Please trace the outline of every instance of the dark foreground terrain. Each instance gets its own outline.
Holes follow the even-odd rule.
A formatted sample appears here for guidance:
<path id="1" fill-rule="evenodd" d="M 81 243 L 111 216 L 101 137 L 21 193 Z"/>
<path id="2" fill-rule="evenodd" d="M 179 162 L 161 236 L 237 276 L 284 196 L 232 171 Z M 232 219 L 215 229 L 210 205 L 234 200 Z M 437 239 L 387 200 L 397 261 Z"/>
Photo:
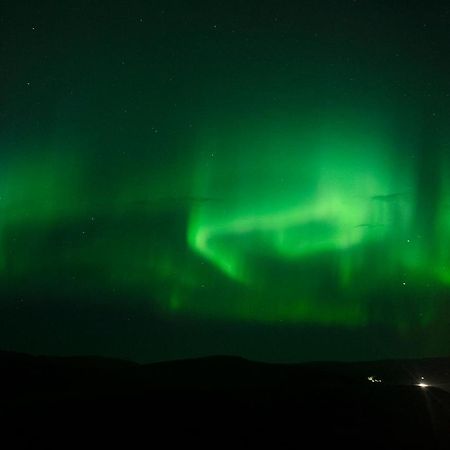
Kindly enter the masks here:
<path id="1" fill-rule="evenodd" d="M 240 446 L 269 444 L 273 448 L 321 448 L 323 444 L 346 448 L 450 448 L 450 395 L 446 386 L 450 379 L 450 359 L 435 359 L 357 363 L 317 363 L 289 365 L 259 363 L 231 357 L 216 357 L 143 365 L 124 361 L 89 357 L 55 358 L 0 352 L 1 388 L 0 418 L 3 438 L 34 447 L 39 443 L 47 444 L 53 441 L 62 449 L 76 441 L 87 448 L 96 441 L 104 445 L 137 442 L 143 447 L 164 448 L 173 444 L 183 445 L 198 444 L 214 448 L 222 444 Z M 429 383 L 427 387 L 418 386 L 418 382 Z"/>

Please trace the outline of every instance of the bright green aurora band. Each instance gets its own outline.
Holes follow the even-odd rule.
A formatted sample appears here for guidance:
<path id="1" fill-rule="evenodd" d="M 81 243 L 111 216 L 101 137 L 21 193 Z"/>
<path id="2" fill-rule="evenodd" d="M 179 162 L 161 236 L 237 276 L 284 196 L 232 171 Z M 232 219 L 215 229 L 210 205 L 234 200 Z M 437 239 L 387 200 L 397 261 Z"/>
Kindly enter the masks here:
<path id="1" fill-rule="evenodd" d="M 437 183 L 441 189 L 435 213 L 423 229 L 423 192 L 418 191 L 422 171 L 428 172 L 428 166 L 421 168 L 415 158 L 396 158 L 396 140 L 381 123 L 372 123 L 354 117 L 344 120 L 337 118 L 326 123 L 300 125 L 287 130 L 269 124 L 259 131 L 254 127 L 239 135 L 218 139 L 209 136 L 203 141 L 205 159 L 200 163 L 195 195 L 201 200 L 191 208 L 187 239 L 191 247 L 232 281 L 246 287 L 253 295 L 233 307 L 212 302 L 201 306 L 211 314 L 232 314 L 238 317 L 268 321 L 284 321 L 361 326 L 375 320 L 395 323 L 399 328 L 408 327 L 408 320 L 392 313 L 385 315 L 380 304 L 398 301 L 402 291 L 418 293 L 428 283 L 446 285 L 450 282 L 448 266 L 449 221 L 448 194 L 439 181 L 441 173 L 435 173 L 428 183 Z M 431 301 L 427 306 L 419 299 L 422 323 L 432 320 L 435 307 Z M 182 308 L 196 308 L 195 302 L 188 301 Z M 421 151 L 420 137 L 413 150 Z M 435 200 L 425 198 L 428 209 Z"/>
<path id="2" fill-rule="evenodd" d="M 113 284 L 131 292 L 146 292 L 149 297 L 158 299 L 166 314 L 185 314 L 208 318 L 358 327 L 378 323 L 406 331 L 418 321 L 424 326 L 433 322 L 440 310 L 435 300 L 426 295 L 430 287 L 447 290 L 449 285 L 450 203 L 444 176 L 448 161 L 433 162 L 441 152 L 426 152 L 427 130 L 410 139 L 410 159 L 396 149 L 400 142 L 383 120 L 366 119 L 347 113 L 316 121 L 303 119 L 280 122 L 274 120 L 256 124 L 250 121 L 233 132 L 210 127 L 196 139 L 198 159 L 191 175 L 168 187 L 158 178 L 143 188 L 144 170 L 134 169 L 134 178 L 122 177 L 111 202 L 104 197 L 100 206 L 89 198 L 86 186 L 88 159 L 77 159 L 77 152 L 66 151 L 63 160 L 57 151 L 36 152 L 36 156 L 23 159 L 12 158 L 7 162 L 0 186 L 2 207 L 0 268 L 5 276 L 19 284 L 33 273 L 58 268 L 62 280 L 75 268 L 83 268 L 82 285 Z M 170 223 L 180 211 L 187 216 L 185 229 L 177 228 L 163 232 L 158 221 L 166 214 Z M 402 314 L 405 307 L 417 313 L 414 320 Z M 67 235 L 59 247 L 54 240 L 59 234 Z M 98 222 L 113 224 L 108 228 L 94 229 Z M 176 195 L 182 189 L 190 191 L 189 195 Z M 428 176 L 430 166 L 437 170 Z M 23 245 L 16 244 L 19 235 Z"/>

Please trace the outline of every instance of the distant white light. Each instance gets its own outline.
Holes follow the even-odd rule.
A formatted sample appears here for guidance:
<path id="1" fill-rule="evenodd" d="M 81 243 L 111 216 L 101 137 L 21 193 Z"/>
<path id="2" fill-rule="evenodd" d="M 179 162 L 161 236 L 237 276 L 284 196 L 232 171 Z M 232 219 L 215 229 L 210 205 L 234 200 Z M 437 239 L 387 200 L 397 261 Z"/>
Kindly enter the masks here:
<path id="1" fill-rule="evenodd" d="M 425 383 L 421 382 L 422 383 L 418 383 L 417 386 L 422 388 L 426 388 L 430 386 L 429 385 Z"/>

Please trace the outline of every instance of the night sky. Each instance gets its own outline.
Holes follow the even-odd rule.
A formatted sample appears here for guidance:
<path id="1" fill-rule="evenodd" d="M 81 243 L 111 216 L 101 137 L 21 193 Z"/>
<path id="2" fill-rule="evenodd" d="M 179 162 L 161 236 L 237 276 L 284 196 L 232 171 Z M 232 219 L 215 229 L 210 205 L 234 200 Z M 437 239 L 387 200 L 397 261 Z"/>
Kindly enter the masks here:
<path id="1" fill-rule="evenodd" d="M 216 1 L 38 1 L 4 0 L 0 7 L 0 348 L 7 350 L 63 355 L 90 354 L 154 361 L 217 354 L 232 354 L 265 361 L 349 360 L 450 355 L 450 4 L 446 1 L 394 1 L 390 0 Z"/>

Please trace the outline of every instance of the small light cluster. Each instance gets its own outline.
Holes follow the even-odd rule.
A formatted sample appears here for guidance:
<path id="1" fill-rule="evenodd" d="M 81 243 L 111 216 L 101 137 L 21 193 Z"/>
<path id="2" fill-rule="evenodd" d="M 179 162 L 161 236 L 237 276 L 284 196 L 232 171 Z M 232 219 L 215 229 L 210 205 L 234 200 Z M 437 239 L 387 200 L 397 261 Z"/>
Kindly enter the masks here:
<path id="1" fill-rule="evenodd" d="M 382 381 L 382 380 L 377 378 L 374 376 L 370 376 L 366 379 L 369 379 L 367 380 L 373 383 L 381 383 Z"/>

